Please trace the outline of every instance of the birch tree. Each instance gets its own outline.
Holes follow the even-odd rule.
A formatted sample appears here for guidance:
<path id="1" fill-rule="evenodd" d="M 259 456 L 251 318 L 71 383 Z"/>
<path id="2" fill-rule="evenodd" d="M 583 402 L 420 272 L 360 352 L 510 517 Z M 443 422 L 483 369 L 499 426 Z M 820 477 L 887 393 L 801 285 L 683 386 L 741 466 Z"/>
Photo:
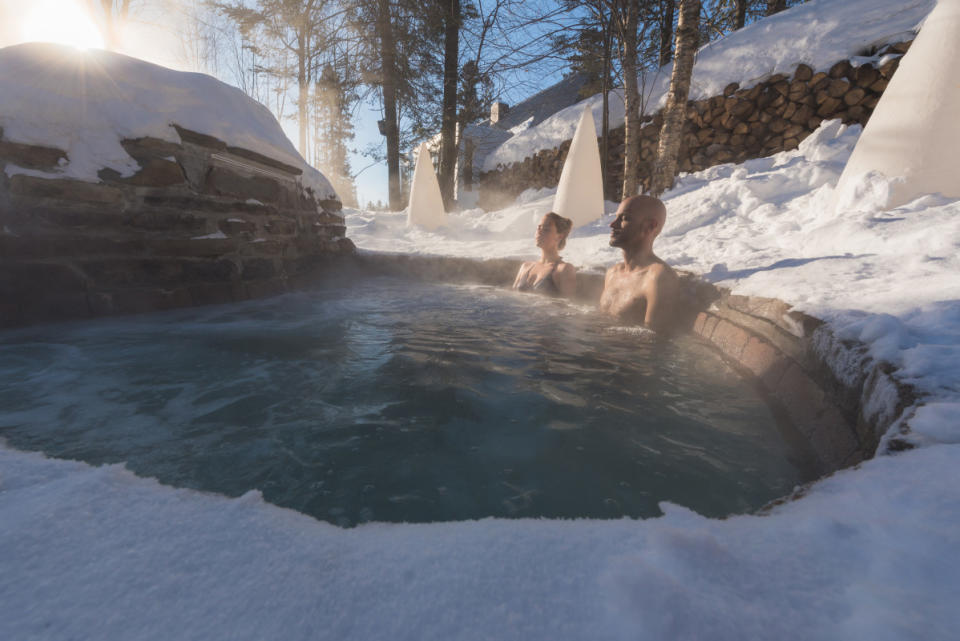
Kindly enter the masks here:
<path id="1" fill-rule="evenodd" d="M 657 159 L 651 180 L 650 193 L 655 196 L 659 196 L 673 185 L 686 116 L 687 104 L 695 56 L 699 38 L 700 0 L 680 0 L 680 13 L 677 28 L 675 57 L 667 103 L 663 113 L 663 124 L 659 139 Z"/>

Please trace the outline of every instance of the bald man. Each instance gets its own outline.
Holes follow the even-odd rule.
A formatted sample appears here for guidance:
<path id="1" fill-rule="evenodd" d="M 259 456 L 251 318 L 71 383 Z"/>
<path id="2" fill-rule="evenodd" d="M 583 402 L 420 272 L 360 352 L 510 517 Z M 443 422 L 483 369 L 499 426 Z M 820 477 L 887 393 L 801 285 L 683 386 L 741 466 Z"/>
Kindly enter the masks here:
<path id="1" fill-rule="evenodd" d="M 676 272 L 653 253 L 653 242 L 663 228 L 666 217 L 666 208 L 659 199 L 643 195 L 625 199 L 618 208 L 615 219 L 610 225 L 611 231 L 609 245 L 623 249 L 624 260 L 607 270 L 599 309 L 626 321 L 641 323 L 654 330 L 660 332 L 671 329 L 679 282 Z"/>

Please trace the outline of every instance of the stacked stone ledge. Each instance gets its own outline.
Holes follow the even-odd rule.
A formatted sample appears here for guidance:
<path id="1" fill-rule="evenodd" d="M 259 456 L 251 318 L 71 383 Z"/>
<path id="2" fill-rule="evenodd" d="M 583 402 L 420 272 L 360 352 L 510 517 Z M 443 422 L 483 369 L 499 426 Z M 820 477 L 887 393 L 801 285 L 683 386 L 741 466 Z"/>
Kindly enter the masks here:
<path id="1" fill-rule="evenodd" d="M 30 170 L 53 174 L 69 159 L 63 150 L 8 142 L 0 131 L 0 326 L 13 326 L 45 321 L 150 311 L 201 304 L 229 302 L 275 294 L 306 285 L 313 273 L 334 258 L 353 252 L 337 200 L 321 200 L 300 182 L 301 170 L 255 152 L 229 146 L 215 138 L 178 127 L 181 145 L 151 138 L 122 140 L 123 147 L 142 167 L 135 175 L 125 178 L 109 169 L 100 170 L 98 183 L 30 175 Z"/>
<path id="2" fill-rule="evenodd" d="M 840 118 L 847 124 L 865 125 L 912 41 L 890 44 L 873 53 L 880 57 L 883 63 L 855 66 L 848 60 L 839 61 L 826 71 L 816 72 L 805 64 L 799 65 L 792 76 L 777 74 L 750 88 L 728 85 L 720 95 L 688 103 L 688 116 L 678 164 L 678 172 L 698 171 L 715 165 L 768 156 L 781 151 L 794 149 L 825 120 Z M 477 182 L 480 196 L 479 205 L 487 210 L 505 206 L 526 189 L 556 187 L 571 141 L 565 141 L 556 148 L 542 150 L 524 160 L 481 174 Z M 655 159 L 662 121 L 661 112 L 643 118 L 644 125 L 641 129 L 640 172 L 643 189 L 647 188 Z M 606 194 L 619 195 L 623 175 L 624 130 L 623 126 L 610 130 Z"/>

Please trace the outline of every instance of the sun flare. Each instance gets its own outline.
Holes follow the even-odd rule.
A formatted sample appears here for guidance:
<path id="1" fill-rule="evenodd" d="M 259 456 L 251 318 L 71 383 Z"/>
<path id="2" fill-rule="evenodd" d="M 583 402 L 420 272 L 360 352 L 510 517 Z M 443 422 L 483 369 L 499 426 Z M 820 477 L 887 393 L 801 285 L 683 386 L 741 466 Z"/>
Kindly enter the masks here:
<path id="1" fill-rule="evenodd" d="M 40 0 L 33 5 L 22 21 L 22 34 L 25 41 L 51 42 L 73 46 L 79 49 L 104 48 L 104 40 L 98 28 L 88 13 L 73 0 Z"/>

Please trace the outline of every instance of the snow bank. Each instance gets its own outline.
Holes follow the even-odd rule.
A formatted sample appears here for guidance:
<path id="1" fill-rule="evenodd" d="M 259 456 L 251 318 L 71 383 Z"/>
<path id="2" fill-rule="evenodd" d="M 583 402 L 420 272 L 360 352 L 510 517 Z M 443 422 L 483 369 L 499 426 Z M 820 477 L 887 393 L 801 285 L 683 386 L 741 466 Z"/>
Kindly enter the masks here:
<path id="1" fill-rule="evenodd" d="M 96 50 L 84 51 L 53 44 L 30 43 L 0 49 L 0 126 L 7 141 L 59 148 L 67 152 L 69 160 L 57 174 L 47 175 L 96 182 L 99 169 L 110 168 L 125 176 L 133 175 L 140 167 L 119 144 L 122 139 L 149 136 L 180 144 L 180 138 L 172 124 L 216 137 L 231 146 L 245 148 L 302 169 L 302 185 L 312 188 L 319 199 L 337 198 L 327 178 L 303 161 L 269 110 L 240 91 L 205 74 L 179 72 L 119 54 Z M 8 165 L 7 174 L 26 172 Z"/>
<path id="2" fill-rule="evenodd" d="M 690 92 L 690 100 L 696 100 L 720 94 L 726 85 L 735 82 L 747 88 L 777 73 L 791 73 L 803 62 L 818 71 L 825 70 L 838 60 L 851 59 L 855 62 L 870 47 L 913 38 L 919 26 L 935 4 L 935 0 L 811 0 L 803 4 L 761 20 L 705 46 L 698 51 Z M 596 123 L 602 123 L 601 95 L 595 96 L 558 112 L 541 123 L 510 138 L 484 159 L 484 171 L 496 169 L 497 165 L 520 161 L 541 149 L 551 148 L 572 137 L 579 117 L 586 105 L 590 105 Z M 646 113 L 656 112 L 665 102 L 672 64 L 640 78 Z M 622 97 L 613 94 L 610 99 L 610 127 L 620 126 L 624 119 Z"/>
<path id="3" fill-rule="evenodd" d="M 804 499 L 777 508 L 772 515 L 709 520 L 677 506 L 664 505 L 665 517 L 640 521 L 494 520 L 425 525 L 369 524 L 347 531 L 264 503 L 256 492 L 234 499 L 169 488 L 135 476 L 118 466 L 93 467 L 0 448 L 0 566 L 0 637 L 7 639 L 225 639 L 519 639 L 738 640 L 748 638 L 948 641 L 960 623 L 958 596 L 960 516 L 960 446 L 938 446 L 874 460 L 816 484 Z"/>

